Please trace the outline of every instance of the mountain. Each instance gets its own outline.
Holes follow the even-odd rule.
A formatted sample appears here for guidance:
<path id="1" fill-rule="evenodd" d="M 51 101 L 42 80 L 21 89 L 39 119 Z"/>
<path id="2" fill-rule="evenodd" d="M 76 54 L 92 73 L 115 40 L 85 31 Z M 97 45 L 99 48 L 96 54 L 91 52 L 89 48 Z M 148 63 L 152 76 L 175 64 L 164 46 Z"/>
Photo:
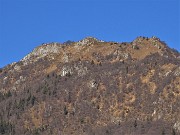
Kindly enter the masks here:
<path id="1" fill-rule="evenodd" d="M 21 60 L 6 66 L 0 70 L 0 134 L 5 135 L 98 135 L 176 135 L 180 134 L 180 53 L 168 47 L 165 42 L 156 37 L 146 38 L 148 37 L 137 37 L 134 41 L 121 43 L 115 42 L 106 42 L 92 37 L 88 37 L 78 42 L 68 41 L 64 43 L 49 43 L 43 44 L 35 49 Z"/>

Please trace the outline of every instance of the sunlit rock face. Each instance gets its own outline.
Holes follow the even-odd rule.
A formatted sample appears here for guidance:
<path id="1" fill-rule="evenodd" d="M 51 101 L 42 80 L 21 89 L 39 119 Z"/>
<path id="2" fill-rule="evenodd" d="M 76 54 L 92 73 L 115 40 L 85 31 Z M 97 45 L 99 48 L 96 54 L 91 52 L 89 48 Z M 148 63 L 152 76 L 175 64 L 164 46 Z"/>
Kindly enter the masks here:
<path id="1" fill-rule="evenodd" d="M 36 48 L 30 53 L 24 57 L 21 61 L 24 62 L 25 65 L 29 64 L 27 63 L 30 62 L 36 61 L 41 58 L 42 58 L 51 54 L 56 54 L 60 52 L 60 49 L 63 47 L 58 43 L 46 43 L 48 44 L 43 44 L 43 45 Z"/>
<path id="2" fill-rule="evenodd" d="M 88 45 L 99 42 L 105 42 L 103 40 L 99 40 L 93 37 L 88 37 L 84 39 L 77 42 L 77 45 Z"/>

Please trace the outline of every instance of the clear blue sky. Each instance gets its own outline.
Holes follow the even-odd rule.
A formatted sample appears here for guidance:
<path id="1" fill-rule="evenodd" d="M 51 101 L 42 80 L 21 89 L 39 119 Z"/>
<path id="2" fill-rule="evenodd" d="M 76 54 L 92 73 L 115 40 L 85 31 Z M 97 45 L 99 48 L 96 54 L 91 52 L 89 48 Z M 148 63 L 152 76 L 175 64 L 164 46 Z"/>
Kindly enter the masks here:
<path id="1" fill-rule="evenodd" d="M 125 41 L 131 41 L 138 36 L 146 36 L 150 37 L 154 35 L 164 41 L 172 48 L 174 48 L 180 51 L 180 4 L 179 0 L 0 0 L 0 67 L 2 67 L 13 62 L 21 59 L 34 48 L 42 43 L 49 42 L 63 42 L 67 40 L 72 40 L 77 41 L 87 36 L 93 36 L 103 40 L 120 42 Z"/>

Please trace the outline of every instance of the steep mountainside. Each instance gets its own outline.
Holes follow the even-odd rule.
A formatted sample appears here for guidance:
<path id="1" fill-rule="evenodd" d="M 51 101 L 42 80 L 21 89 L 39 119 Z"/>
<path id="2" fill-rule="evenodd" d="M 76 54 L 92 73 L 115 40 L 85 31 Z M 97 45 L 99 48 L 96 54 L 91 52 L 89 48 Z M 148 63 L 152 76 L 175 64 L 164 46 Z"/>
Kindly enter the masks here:
<path id="1" fill-rule="evenodd" d="M 78 42 L 73 42 L 69 41 L 62 44 L 58 43 L 50 43 L 44 44 L 36 48 L 30 53 L 17 63 L 13 63 L 0 70 L 0 134 L 11 135 L 80 135 L 139 135 L 143 134 L 150 135 L 176 135 L 180 134 L 180 54 L 176 51 L 169 48 L 166 44 L 155 37 L 150 38 L 140 37 L 129 43 L 106 42 L 92 37 L 88 37 Z"/>

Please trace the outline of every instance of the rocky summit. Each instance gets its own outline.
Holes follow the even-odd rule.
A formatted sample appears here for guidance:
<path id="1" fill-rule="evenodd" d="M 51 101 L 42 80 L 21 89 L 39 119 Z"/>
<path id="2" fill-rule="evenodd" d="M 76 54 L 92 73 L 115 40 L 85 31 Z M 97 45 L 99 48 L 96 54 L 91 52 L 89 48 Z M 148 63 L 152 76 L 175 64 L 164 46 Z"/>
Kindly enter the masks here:
<path id="1" fill-rule="evenodd" d="M 148 37 L 137 37 L 133 42 L 106 42 L 92 37 L 88 37 L 77 42 L 69 41 L 62 43 L 46 43 L 36 48 L 30 53 L 19 61 L 6 66 L 0 70 L 0 134 L 4 135 L 94 135 L 180 135 L 180 53 L 177 51 L 168 47 L 165 42 L 156 37 L 146 38 Z"/>

